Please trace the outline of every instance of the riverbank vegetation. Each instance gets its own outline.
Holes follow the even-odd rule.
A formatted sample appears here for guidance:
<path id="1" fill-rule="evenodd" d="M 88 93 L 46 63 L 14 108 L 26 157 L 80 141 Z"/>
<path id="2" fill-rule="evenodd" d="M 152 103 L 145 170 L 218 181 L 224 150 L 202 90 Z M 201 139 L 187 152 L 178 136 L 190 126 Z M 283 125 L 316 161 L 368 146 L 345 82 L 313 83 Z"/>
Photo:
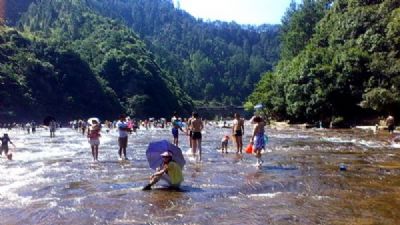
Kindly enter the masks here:
<path id="1" fill-rule="evenodd" d="M 282 36 L 282 57 L 274 71 L 265 74 L 255 90 L 248 99 L 246 105 L 249 109 L 256 104 L 262 103 L 267 113 L 272 117 L 278 119 L 289 119 L 293 122 L 313 122 L 321 120 L 339 123 L 351 123 L 367 117 L 385 114 L 389 112 L 400 112 L 400 2 L 395 0 L 378 0 L 374 1 L 350 0 L 327 1 L 323 0 L 304 0 L 300 5 L 292 4 L 283 19 Z"/>

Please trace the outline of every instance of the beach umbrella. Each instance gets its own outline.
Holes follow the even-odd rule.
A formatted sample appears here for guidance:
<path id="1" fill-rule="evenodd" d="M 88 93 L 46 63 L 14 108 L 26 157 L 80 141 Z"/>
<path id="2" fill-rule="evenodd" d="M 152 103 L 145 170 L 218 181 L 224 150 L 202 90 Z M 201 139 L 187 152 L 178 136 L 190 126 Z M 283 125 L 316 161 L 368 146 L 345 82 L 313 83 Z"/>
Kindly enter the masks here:
<path id="1" fill-rule="evenodd" d="M 148 146 L 146 153 L 146 156 L 149 163 L 150 168 L 156 170 L 163 162 L 161 155 L 162 153 L 166 152 L 170 152 L 172 156 L 172 160 L 178 164 L 179 164 L 182 169 L 186 163 L 181 150 L 180 148 L 172 144 L 168 141 L 167 140 L 163 140 L 161 141 L 151 142 Z"/>
<path id="2" fill-rule="evenodd" d="M 263 105 L 262 104 L 258 104 L 255 106 L 254 107 L 255 110 L 259 110 L 263 108 Z"/>
<path id="3" fill-rule="evenodd" d="M 95 120 L 96 120 L 98 124 L 100 124 L 100 120 L 98 118 L 94 117 L 90 118 L 87 120 L 88 125 L 89 124 L 92 125 L 92 121 Z"/>
<path id="4" fill-rule="evenodd" d="M 43 120 L 43 124 L 46 126 L 50 126 L 49 125 L 51 121 L 55 121 L 55 118 L 52 116 L 48 116 L 44 118 L 46 119 Z"/>

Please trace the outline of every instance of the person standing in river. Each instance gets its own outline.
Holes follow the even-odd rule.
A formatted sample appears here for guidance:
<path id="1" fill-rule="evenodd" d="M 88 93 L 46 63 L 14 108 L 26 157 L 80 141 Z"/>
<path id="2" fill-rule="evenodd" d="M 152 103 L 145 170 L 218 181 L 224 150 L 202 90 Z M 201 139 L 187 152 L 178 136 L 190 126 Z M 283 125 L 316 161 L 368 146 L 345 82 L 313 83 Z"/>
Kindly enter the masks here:
<path id="1" fill-rule="evenodd" d="M 173 115 L 172 119 L 171 117 L 172 130 L 173 140 L 173 144 L 177 146 L 179 145 L 179 131 L 180 129 L 183 133 L 182 127 L 182 123 L 178 117 L 178 114 L 175 112 Z"/>
<path id="2" fill-rule="evenodd" d="M 197 148 L 199 151 L 199 161 L 203 160 L 202 159 L 202 149 L 201 145 L 202 139 L 202 133 L 201 133 L 204 127 L 203 123 L 197 112 L 193 113 L 193 118 L 191 121 L 191 126 L 190 124 L 191 129 L 190 129 L 192 133 L 191 137 L 192 145 L 192 152 L 193 156 L 195 156 L 197 152 Z"/>
<path id="3" fill-rule="evenodd" d="M 28 134 L 30 134 L 31 130 L 31 125 L 29 122 L 25 124 L 25 128 L 26 128 Z"/>
<path id="4" fill-rule="evenodd" d="M 57 126 L 55 121 L 53 119 L 51 122 L 50 120 L 49 126 L 50 134 L 50 138 L 51 138 L 55 137 L 55 133 L 56 127 Z"/>
<path id="5" fill-rule="evenodd" d="M 116 124 L 119 134 L 118 140 L 119 148 L 119 153 L 118 151 L 120 161 L 124 159 L 124 160 L 128 160 L 127 153 L 128 135 L 129 127 L 128 129 L 128 124 L 126 121 L 126 117 L 125 115 L 121 115 L 118 122 Z"/>
<path id="6" fill-rule="evenodd" d="M 194 117 L 193 116 L 195 112 L 192 112 L 192 116 L 191 117 L 187 119 L 187 134 L 189 138 L 188 139 L 189 143 L 189 147 L 191 151 L 193 150 L 192 141 L 192 120 L 194 120 Z"/>
<path id="7" fill-rule="evenodd" d="M 262 166 L 263 160 L 261 160 L 261 151 L 266 148 L 265 147 L 265 128 L 265 124 L 260 116 L 255 116 L 252 121 L 255 125 L 253 131 L 250 141 L 250 142 L 253 146 L 253 152 L 255 156 L 257 159 L 257 167 L 258 167 Z"/>
<path id="8" fill-rule="evenodd" d="M 234 136 L 237 149 L 236 153 L 238 154 L 242 154 L 243 144 L 242 136 L 244 135 L 244 121 L 237 112 L 236 114 L 235 112 L 234 117 L 232 131 L 232 135 Z"/>
<path id="9" fill-rule="evenodd" d="M 82 121 L 81 126 L 81 131 L 83 136 L 84 136 L 88 125 L 85 121 Z"/>
<path id="10" fill-rule="evenodd" d="M 0 156 L 1 156 L 4 151 L 4 153 L 5 156 L 8 156 L 9 147 L 8 144 L 9 143 L 13 145 L 14 145 L 11 141 L 7 133 L 5 133 L 0 139 L 1 143 Z"/>
<path id="11" fill-rule="evenodd" d="M 392 133 L 394 132 L 395 128 L 395 120 L 394 118 L 390 113 L 386 120 L 386 123 L 389 133 L 393 134 Z"/>
<path id="12" fill-rule="evenodd" d="M 33 135 L 36 131 L 36 124 L 33 120 L 31 123 L 32 129 L 32 133 Z"/>
<path id="13" fill-rule="evenodd" d="M 98 150 L 100 142 L 100 136 L 101 138 L 100 131 L 101 128 L 99 123 L 97 120 L 93 119 L 90 126 L 88 126 L 87 135 L 88 139 L 89 137 L 89 142 L 91 146 L 92 153 L 93 159 L 94 162 L 98 162 Z"/>

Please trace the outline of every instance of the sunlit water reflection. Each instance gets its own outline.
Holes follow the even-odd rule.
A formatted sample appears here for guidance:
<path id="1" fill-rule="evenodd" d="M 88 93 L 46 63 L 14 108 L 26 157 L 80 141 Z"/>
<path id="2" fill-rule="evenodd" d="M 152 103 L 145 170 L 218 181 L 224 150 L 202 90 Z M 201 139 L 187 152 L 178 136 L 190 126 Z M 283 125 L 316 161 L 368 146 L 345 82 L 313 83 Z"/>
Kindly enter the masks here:
<path id="1" fill-rule="evenodd" d="M 205 131 L 203 145 L 204 161 L 199 163 L 189 161 L 184 170 L 185 180 L 182 192 L 169 191 L 160 186 L 149 192 L 140 191 L 151 173 L 145 158 L 145 150 L 150 141 L 171 138 L 169 129 L 141 130 L 129 137 L 128 156 L 131 160 L 126 162 L 117 161 L 117 131 L 102 134 L 99 157 L 100 163 L 93 163 L 86 137 L 70 129 L 57 130 L 56 138 L 50 139 L 48 131 L 39 129 L 38 133 L 29 135 L 17 130 L 8 132 L 17 146 L 13 161 L 0 160 L 0 224 L 353 224 L 397 224 L 400 220 L 400 151 L 391 146 L 386 135 L 375 135 L 366 131 L 356 130 L 333 131 L 329 130 L 269 130 L 270 142 L 263 158 L 265 162 L 261 170 L 255 167 L 256 160 L 250 155 L 236 156 L 230 141 L 230 153 L 224 156 L 217 149 L 223 136 L 229 134 L 230 130 L 208 126 Z M 188 149 L 187 138 L 181 134 L 180 141 L 183 151 Z M 339 171 L 339 163 L 347 165 L 347 171 Z M 250 130 L 248 126 L 244 141 L 248 143 Z"/>

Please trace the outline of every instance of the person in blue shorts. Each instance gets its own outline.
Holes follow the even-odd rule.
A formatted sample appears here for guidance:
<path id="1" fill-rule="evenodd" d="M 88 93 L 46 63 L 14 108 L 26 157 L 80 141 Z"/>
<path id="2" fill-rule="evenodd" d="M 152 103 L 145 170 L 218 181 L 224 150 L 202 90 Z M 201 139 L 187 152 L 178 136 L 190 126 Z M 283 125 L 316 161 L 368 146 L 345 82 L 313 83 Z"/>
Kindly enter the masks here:
<path id="1" fill-rule="evenodd" d="M 180 129 L 183 133 L 182 127 L 182 123 L 178 117 L 178 115 L 175 111 L 171 120 L 172 126 L 172 128 L 173 142 L 174 145 L 178 146 L 179 142 L 179 131 Z"/>

